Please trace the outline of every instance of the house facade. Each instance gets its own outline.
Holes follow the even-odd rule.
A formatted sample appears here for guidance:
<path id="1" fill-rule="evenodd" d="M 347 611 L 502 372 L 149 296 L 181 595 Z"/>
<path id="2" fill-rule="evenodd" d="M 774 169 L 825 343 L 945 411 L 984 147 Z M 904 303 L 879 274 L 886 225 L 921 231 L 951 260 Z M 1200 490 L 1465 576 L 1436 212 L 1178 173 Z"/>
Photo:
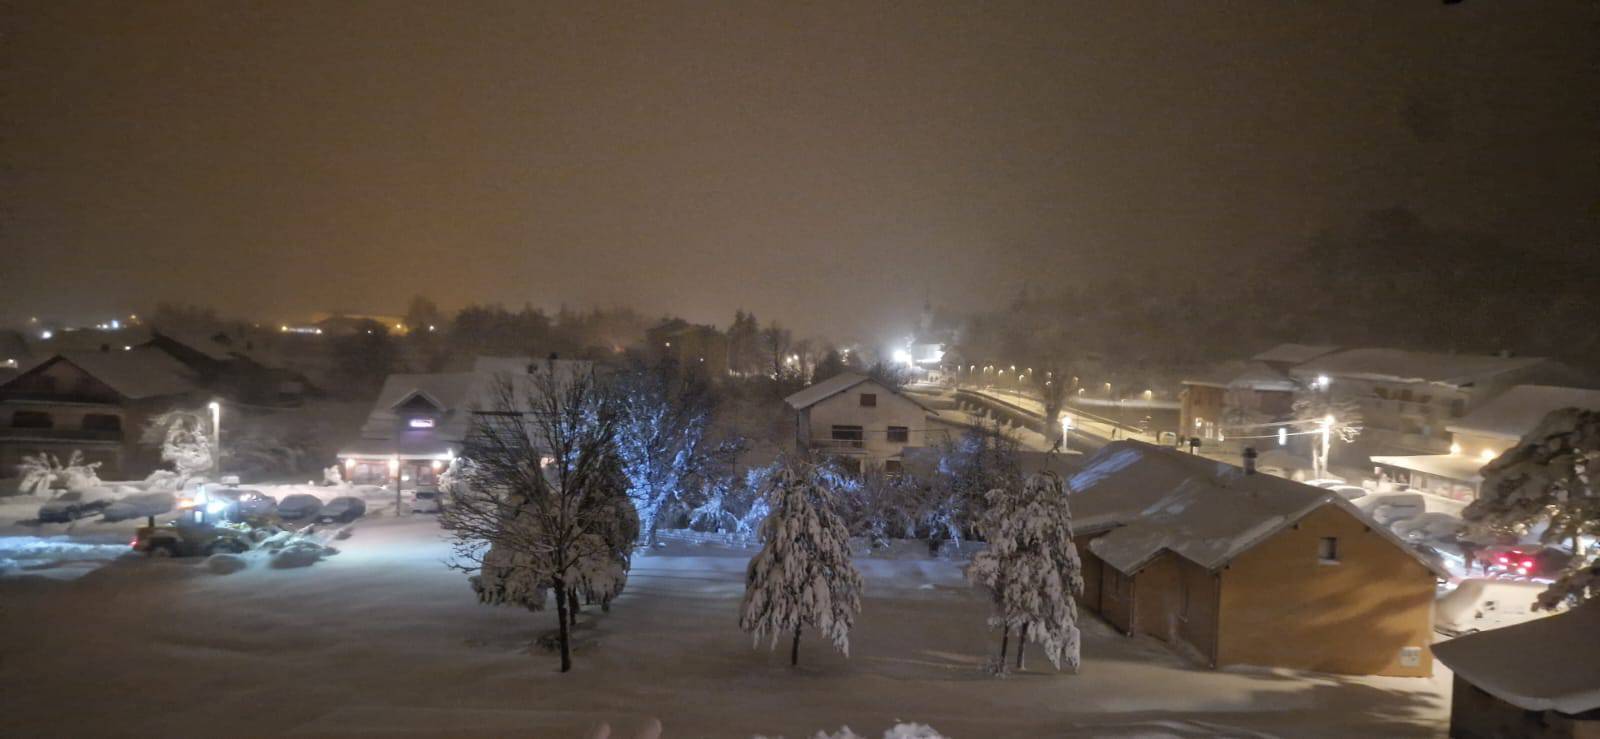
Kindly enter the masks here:
<path id="1" fill-rule="evenodd" d="M 551 373 L 564 378 L 593 370 L 591 362 L 578 360 L 478 357 L 470 372 L 419 374 L 396 374 L 388 377 L 357 438 L 343 446 L 338 454 L 346 481 L 358 484 L 389 485 L 398 477 L 401 489 L 436 488 L 440 475 L 459 452 L 478 415 L 504 412 L 506 400 L 520 407 L 525 401 L 533 378 Z"/>
<path id="2" fill-rule="evenodd" d="M 680 367 L 689 368 L 700 367 L 710 378 L 723 378 L 729 373 L 729 353 L 726 335 L 712 326 L 693 324 L 677 319 L 661 323 L 646 332 L 648 354 L 652 357 L 669 360 Z"/>
<path id="3" fill-rule="evenodd" d="M 1240 429 L 1241 423 L 1285 420 L 1291 416 L 1296 385 L 1289 375 L 1261 361 L 1232 361 L 1215 365 L 1205 371 L 1191 375 L 1181 381 L 1179 430 L 1183 436 L 1200 438 L 1203 446 L 1221 448 L 1237 452 L 1240 447 L 1237 437 L 1266 431 Z M 1228 444 L 1229 431 L 1236 440 Z"/>
<path id="4" fill-rule="evenodd" d="M 0 477 L 12 477 L 22 457 L 48 452 L 65 462 L 75 450 L 89 462 L 100 462 L 99 475 L 107 479 L 131 479 L 145 476 L 160 464 L 159 450 L 140 444 L 141 433 L 149 418 L 178 406 L 203 404 L 207 397 L 186 367 L 160 352 L 120 350 L 54 355 L 26 369 L 0 385 Z"/>
<path id="5" fill-rule="evenodd" d="M 905 450 L 926 446 L 945 440 L 945 431 L 930 429 L 929 417 L 938 415 L 914 400 L 865 375 L 845 373 L 812 385 L 787 397 L 784 402 L 796 413 L 797 446 L 823 456 L 838 459 L 847 469 L 860 472 L 869 466 L 879 467 L 896 474 L 903 469 Z"/>
<path id="6" fill-rule="evenodd" d="M 1452 442 L 1443 454 L 1407 455 L 1374 455 L 1371 460 L 1393 479 L 1409 487 L 1460 500 L 1472 500 L 1477 497 L 1482 481 L 1479 469 L 1519 442 L 1523 436 L 1533 431 L 1549 412 L 1567 408 L 1600 410 L 1600 390 L 1542 385 L 1518 385 L 1507 390 L 1448 426 Z"/>
<path id="7" fill-rule="evenodd" d="M 1078 545 L 1084 564 L 1085 592 L 1081 604 L 1124 633 L 1149 635 L 1209 666 L 1257 665 L 1346 674 L 1425 676 L 1431 674 L 1432 617 L 1436 580 L 1443 573 L 1343 500 L 1319 489 L 1171 449 L 1121 440 L 1102 447 L 1069 482 Z"/>

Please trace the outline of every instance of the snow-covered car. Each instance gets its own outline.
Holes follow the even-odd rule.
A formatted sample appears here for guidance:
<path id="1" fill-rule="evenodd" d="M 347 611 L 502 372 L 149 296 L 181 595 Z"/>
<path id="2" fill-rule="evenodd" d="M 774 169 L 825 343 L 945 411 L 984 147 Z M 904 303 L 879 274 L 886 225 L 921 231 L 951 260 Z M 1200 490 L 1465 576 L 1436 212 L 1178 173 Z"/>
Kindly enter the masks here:
<path id="1" fill-rule="evenodd" d="M 365 513 L 366 507 L 362 499 L 349 496 L 336 497 L 324 505 L 316 516 L 316 520 L 320 522 L 330 522 L 347 523 L 361 517 Z"/>
<path id="2" fill-rule="evenodd" d="M 1326 488 L 1337 485 L 1344 485 L 1348 483 L 1340 478 L 1333 478 L 1317 478 L 1304 481 L 1305 484 L 1315 487 Z"/>
<path id="3" fill-rule="evenodd" d="M 1455 590 L 1438 599 L 1435 609 L 1435 630 L 1449 637 L 1517 624 L 1547 615 L 1550 612 L 1534 611 L 1533 605 L 1545 585 L 1523 581 L 1468 579 L 1462 581 Z"/>
<path id="4" fill-rule="evenodd" d="M 1454 541 L 1465 526 L 1459 517 L 1444 513 L 1432 512 L 1424 512 L 1412 518 L 1397 521 L 1389 525 L 1392 531 L 1403 539 L 1414 542 Z"/>
<path id="5" fill-rule="evenodd" d="M 321 499 L 314 495 L 302 493 L 287 495 L 277 504 L 277 513 L 280 518 L 287 520 L 298 520 L 310 518 L 318 514 L 323 507 Z"/>
<path id="6" fill-rule="evenodd" d="M 1389 493 L 1365 496 L 1356 503 L 1375 521 L 1383 526 L 1390 526 L 1396 522 L 1418 517 L 1426 511 L 1426 503 L 1421 494 L 1413 493 Z"/>
<path id="7" fill-rule="evenodd" d="M 276 512 L 277 499 L 252 489 L 221 488 L 208 490 L 206 501 L 208 513 L 219 516 L 224 520 L 234 521 L 257 520 L 270 516 Z"/>
<path id="8" fill-rule="evenodd" d="M 1345 484 L 1342 483 L 1323 486 L 1328 491 L 1335 493 L 1348 500 L 1353 501 L 1365 497 L 1370 492 L 1360 486 Z"/>
<path id="9" fill-rule="evenodd" d="M 109 491 L 101 489 L 91 489 L 79 491 L 68 491 L 58 495 L 41 506 L 38 513 L 38 520 L 42 522 L 68 522 L 90 515 L 101 512 L 114 501 L 114 497 Z"/>
<path id="10" fill-rule="evenodd" d="M 440 492 L 425 490 L 418 490 L 411 497 L 410 508 L 413 513 L 438 513 L 442 511 L 442 504 Z"/>
<path id="11" fill-rule="evenodd" d="M 154 492 L 128 495 L 111 503 L 102 511 L 104 520 L 113 522 L 165 514 L 173 510 L 176 503 L 176 497 L 171 492 Z"/>

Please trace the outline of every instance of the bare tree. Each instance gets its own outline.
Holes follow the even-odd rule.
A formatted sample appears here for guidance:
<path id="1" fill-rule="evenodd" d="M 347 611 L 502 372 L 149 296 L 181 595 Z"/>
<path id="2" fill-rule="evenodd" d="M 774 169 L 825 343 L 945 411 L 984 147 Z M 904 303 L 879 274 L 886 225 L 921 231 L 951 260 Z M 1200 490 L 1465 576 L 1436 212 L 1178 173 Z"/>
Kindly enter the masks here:
<path id="1" fill-rule="evenodd" d="M 615 557 L 618 548 L 608 535 L 617 528 L 618 506 L 611 504 L 616 483 L 614 443 L 617 425 L 614 411 L 592 373 L 557 373 L 553 364 L 548 372 L 501 378 L 489 407 L 478 414 L 447 486 L 450 502 L 441 517 L 442 526 L 453 535 L 453 567 L 477 574 L 470 581 L 483 603 L 521 605 L 533 611 L 544 609 L 548 591 L 555 591 L 562 672 L 572 669 L 570 635 L 572 599 L 587 566 Z"/>
<path id="2" fill-rule="evenodd" d="M 1358 401 L 1345 392 L 1325 387 L 1309 387 L 1297 391 L 1292 406 L 1295 419 L 1310 425 L 1305 429 L 1313 432 L 1312 449 L 1313 476 L 1317 478 L 1327 478 L 1332 446 L 1332 440 L 1336 438 L 1347 443 L 1358 437 L 1362 430 L 1364 421 L 1362 410 Z"/>

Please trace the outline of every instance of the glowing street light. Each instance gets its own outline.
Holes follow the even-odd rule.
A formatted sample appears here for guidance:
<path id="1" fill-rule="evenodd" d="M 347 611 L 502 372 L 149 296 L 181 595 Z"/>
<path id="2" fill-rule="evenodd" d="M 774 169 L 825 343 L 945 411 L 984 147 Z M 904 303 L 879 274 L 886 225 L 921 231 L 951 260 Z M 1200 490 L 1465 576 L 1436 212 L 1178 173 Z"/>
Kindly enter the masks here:
<path id="1" fill-rule="evenodd" d="M 213 470 L 215 475 L 220 477 L 221 438 L 220 427 L 221 406 L 218 401 L 213 400 L 208 405 L 213 425 Z"/>
<path id="2" fill-rule="evenodd" d="M 1278 442 L 1279 446 L 1286 446 L 1288 441 L 1287 437 L 1288 435 L 1287 428 L 1279 426 L 1277 434 Z"/>

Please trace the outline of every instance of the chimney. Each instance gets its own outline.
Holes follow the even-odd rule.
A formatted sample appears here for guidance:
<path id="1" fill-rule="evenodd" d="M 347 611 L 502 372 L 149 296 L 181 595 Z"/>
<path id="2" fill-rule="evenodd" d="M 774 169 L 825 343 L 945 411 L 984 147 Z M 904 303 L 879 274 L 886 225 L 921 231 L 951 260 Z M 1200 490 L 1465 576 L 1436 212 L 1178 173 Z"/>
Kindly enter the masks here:
<path id="1" fill-rule="evenodd" d="M 1257 474 L 1256 463 L 1258 454 L 1254 447 L 1246 447 L 1243 451 L 1243 467 L 1245 474 L 1250 475 Z"/>

